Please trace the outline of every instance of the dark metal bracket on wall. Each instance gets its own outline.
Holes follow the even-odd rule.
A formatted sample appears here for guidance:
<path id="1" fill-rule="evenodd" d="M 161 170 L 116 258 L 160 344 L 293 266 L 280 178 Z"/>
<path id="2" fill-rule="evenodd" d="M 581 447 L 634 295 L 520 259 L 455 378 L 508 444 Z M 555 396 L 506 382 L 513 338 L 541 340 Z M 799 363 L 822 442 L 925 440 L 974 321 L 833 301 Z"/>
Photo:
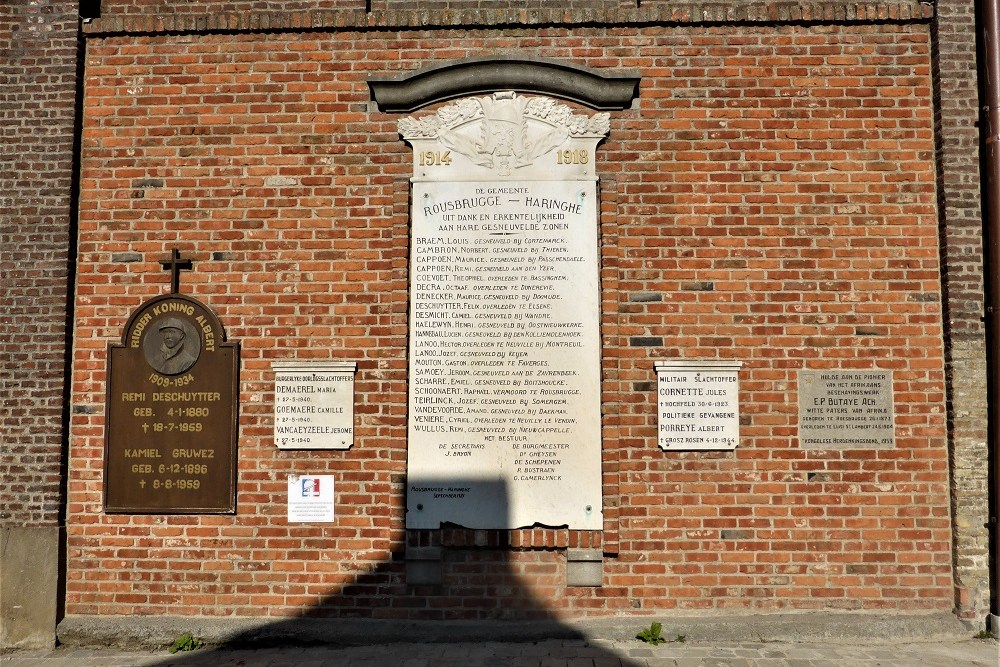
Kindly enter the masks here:
<path id="1" fill-rule="evenodd" d="M 409 113 L 428 105 L 468 95 L 506 90 L 543 94 L 579 103 L 596 110 L 610 111 L 629 108 L 639 92 L 640 77 L 632 72 L 603 73 L 563 62 L 533 59 L 499 57 L 465 59 L 426 69 L 396 79 L 373 79 L 368 82 L 372 97 L 380 111 L 391 113 Z"/>

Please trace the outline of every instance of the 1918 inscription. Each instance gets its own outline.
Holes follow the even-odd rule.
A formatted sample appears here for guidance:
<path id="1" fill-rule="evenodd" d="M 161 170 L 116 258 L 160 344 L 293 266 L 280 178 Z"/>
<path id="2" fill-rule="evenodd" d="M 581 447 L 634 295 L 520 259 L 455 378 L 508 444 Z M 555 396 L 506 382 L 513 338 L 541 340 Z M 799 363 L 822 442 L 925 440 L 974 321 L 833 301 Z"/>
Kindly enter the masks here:
<path id="1" fill-rule="evenodd" d="M 238 346 L 224 342 L 223 330 L 216 316 L 197 300 L 176 293 L 152 299 L 141 306 L 127 323 L 122 345 L 110 345 L 105 464 L 105 509 L 109 512 L 146 513 L 225 513 L 235 511 L 235 449 Z"/>

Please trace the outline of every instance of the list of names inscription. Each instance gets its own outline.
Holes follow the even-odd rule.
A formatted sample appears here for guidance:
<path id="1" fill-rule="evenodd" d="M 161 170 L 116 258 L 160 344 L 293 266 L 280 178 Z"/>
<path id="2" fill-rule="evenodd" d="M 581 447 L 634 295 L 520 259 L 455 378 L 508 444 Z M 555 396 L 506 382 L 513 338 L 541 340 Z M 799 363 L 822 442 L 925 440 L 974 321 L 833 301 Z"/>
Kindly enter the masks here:
<path id="1" fill-rule="evenodd" d="M 272 365 L 275 373 L 274 423 L 274 443 L 280 449 L 348 449 L 353 445 L 354 381 L 356 362 L 309 363 L 277 362 Z"/>
<path id="2" fill-rule="evenodd" d="M 594 192 L 579 183 L 525 182 L 504 183 L 474 182 L 451 187 L 444 198 L 439 187 L 415 185 L 416 201 L 425 203 L 416 218 L 412 272 L 411 447 L 427 445 L 439 470 L 446 470 L 457 479 L 473 479 L 488 469 L 529 498 L 557 513 L 567 490 L 580 481 L 579 448 L 599 436 L 599 382 L 596 374 L 599 345 L 596 294 L 596 235 L 592 226 Z M 444 485 L 427 492 L 439 498 L 468 494 Z M 509 516 L 517 507 L 501 508 Z"/>
<path id="3" fill-rule="evenodd" d="M 656 363 L 658 404 L 658 445 L 665 450 L 734 450 L 739 445 L 739 390 L 738 373 L 742 362 L 725 362 L 706 360 L 674 360 Z"/>

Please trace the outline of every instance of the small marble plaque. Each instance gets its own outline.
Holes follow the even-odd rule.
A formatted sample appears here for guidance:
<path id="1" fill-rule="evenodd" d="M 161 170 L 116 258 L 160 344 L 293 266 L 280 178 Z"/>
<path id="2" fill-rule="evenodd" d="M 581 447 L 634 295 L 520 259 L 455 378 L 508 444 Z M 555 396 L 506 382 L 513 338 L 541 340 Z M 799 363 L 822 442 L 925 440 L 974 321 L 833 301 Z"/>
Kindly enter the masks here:
<path id="1" fill-rule="evenodd" d="M 733 450 L 739 444 L 739 390 L 738 373 L 742 363 L 708 360 L 673 360 L 655 362 L 658 384 L 658 444 L 664 450 Z"/>
<path id="2" fill-rule="evenodd" d="M 807 449 L 839 449 L 886 448 L 894 446 L 894 415 L 891 371 L 879 370 L 846 371 L 830 370 L 800 370 L 798 375 L 799 395 L 799 438 L 801 447 Z"/>
<path id="3" fill-rule="evenodd" d="M 355 363 L 349 362 L 295 363 L 274 363 L 275 379 L 274 422 L 274 442 L 279 449 L 348 449 L 353 446 L 353 416 Z"/>

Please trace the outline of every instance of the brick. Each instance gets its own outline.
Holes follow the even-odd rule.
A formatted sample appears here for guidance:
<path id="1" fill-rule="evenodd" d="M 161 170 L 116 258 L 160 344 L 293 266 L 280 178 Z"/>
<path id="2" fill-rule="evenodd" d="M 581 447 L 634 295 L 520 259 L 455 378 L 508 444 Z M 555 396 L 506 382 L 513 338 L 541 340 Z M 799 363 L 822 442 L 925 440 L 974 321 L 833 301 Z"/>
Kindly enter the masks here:
<path id="1" fill-rule="evenodd" d="M 6 121 L 0 129 L 0 234 L 4 268 L 0 280 L 0 317 L 6 326 L 0 348 L 0 439 L 4 442 L 0 458 L 0 526 L 56 526 L 59 522 L 65 376 L 62 368 L 66 347 L 69 280 L 75 88 L 76 84 L 76 18 L 74 8 L 48 0 L 29 3 L 12 3 L 0 8 L 0 51 L 4 52 L 0 73 L 4 83 L 0 98 Z"/>

